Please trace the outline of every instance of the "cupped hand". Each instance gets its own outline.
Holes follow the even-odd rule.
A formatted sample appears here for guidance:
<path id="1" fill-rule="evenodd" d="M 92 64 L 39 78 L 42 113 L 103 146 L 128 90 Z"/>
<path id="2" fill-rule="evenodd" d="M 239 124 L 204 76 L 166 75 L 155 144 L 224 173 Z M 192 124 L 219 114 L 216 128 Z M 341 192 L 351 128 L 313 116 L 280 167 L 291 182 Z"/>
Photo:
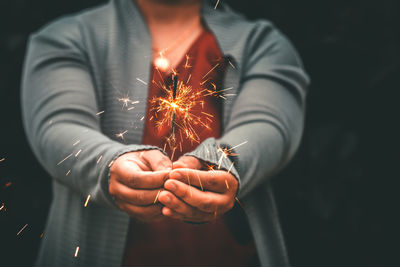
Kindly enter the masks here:
<path id="1" fill-rule="evenodd" d="M 204 164 L 199 160 L 194 157 L 189 156 L 185 156 L 173 163 L 173 169 L 169 175 L 169 179 L 163 184 L 166 191 L 162 191 L 159 195 L 158 200 L 165 206 L 162 210 L 163 215 L 180 220 L 194 222 L 209 222 L 233 208 L 238 187 L 238 181 L 233 175 L 226 171 L 220 170 L 210 170 L 212 171 L 203 170 Z"/>
<path id="2" fill-rule="evenodd" d="M 109 193 L 114 197 L 119 208 L 131 216 L 145 222 L 154 221 L 162 218 L 162 205 L 156 203 L 158 194 L 163 188 L 164 183 L 167 179 L 172 166 L 171 160 L 158 150 L 150 150 L 146 151 L 142 151 L 126 153 L 117 158 L 111 166 L 110 171 Z"/>

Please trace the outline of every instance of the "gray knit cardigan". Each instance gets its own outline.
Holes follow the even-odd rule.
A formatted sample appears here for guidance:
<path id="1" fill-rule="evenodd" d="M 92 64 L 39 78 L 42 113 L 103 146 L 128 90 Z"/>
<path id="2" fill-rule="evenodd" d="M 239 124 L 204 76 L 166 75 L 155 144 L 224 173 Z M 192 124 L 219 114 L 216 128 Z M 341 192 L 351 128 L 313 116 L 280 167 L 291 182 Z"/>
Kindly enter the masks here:
<path id="1" fill-rule="evenodd" d="M 118 209 L 108 191 L 109 167 L 112 160 L 123 153 L 154 148 L 141 144 L 148 93 L 148 85 L 152 52 L 151 38 L 144 20 L 133 0 L 112 0 L 107 4 L 59 19 L 31 35 L 24 68 L 22 87 L 22 101 L 23 121 L 29 141 L 36 156 L 53 179 L 53 199 L 36 265 L 47 267 L 77 266 L 112 267 L 121 265 L 130 217 Z M 224 88 L 234 87 L 231 92 L 237 96 L 229 96 L 223 107 L 223 136 L 218 140 L 208 139 L 202 143 L 190 154 L 216 165 L 218 159 L 217 144 L 232 147 L 243 142 L 247 143 L 234 149 L 237 155 L 234 173 L 239 181 L 239 198 L 243 204 L 254 238 L 262 266 L 289 266 L 288 260 L 269 181 L 291 158 L 299 145 L 303 127 L 306 89 L 309 82 L 298 56 L 291 44 L 270 22 L 263 20 L 250 22 L 222 4 L 215 11 L 208 1 L 203 1 L 202 16 L 205 23 L 215 36 L 226 59 L 230 61 L 224 81 Z M 138 103 L 130 105 L 133 109 L 124 107 L 116 99 L 127 96 Z M 222 169 L 229 169 L 232 159 L 226 158 L 222 163 Z M 88 207 L 83 206 L 88 195 L 92 195 Z M 123 141 L 115 135 L 126 131 Z"/>

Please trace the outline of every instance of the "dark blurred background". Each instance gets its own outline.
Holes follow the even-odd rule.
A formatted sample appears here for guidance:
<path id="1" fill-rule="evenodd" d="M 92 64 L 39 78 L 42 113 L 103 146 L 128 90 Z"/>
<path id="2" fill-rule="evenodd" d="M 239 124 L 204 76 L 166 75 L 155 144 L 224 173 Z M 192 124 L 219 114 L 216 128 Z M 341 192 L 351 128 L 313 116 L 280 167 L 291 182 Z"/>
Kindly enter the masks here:
<path id="1" fill-rule="evenodd" d="M 396 127 L 399 111 L 397 103 L 397 93 L 400 89 L 400 0 L 223 0 L 251 18 L 266 18 L 272 20 L 293 42 L 299 51 L 312 80 L 308 101 L 306 127 L 302 145 L 296 157 L 274 182 L 282 223 L 293 267 L 358 266 L 368 267 L 383 266 L 400 266 L 397 229 L 400 225 L 396 219 L 399 201 L 396 181 L 400 178 L 397 166 L 399 132 Z M 0 0 L 0 210 L 0 266 L 31 266 L 36 255 L 51 198 L 50 179 L 34 158 L 25 138 L 20 119 L 19 92 L 21 71 L 28 35 L 54 18 L 105 2 L 98 0 Z M 27 224 L 24 230 L 17 236 L 17 232 Z"/>

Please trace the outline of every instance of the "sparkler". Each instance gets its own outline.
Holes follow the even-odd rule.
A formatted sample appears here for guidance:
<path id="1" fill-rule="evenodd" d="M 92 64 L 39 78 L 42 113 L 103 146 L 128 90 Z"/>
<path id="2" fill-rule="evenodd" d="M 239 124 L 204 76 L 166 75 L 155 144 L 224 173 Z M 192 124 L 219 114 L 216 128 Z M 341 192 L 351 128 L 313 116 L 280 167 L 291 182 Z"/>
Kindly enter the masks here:
<path id="1" fill-rule="evenodd" d="M 17 232 L 17 236 L 29 225 L 27 224 L 26 224 Z"/>
<path id="2" fill-rule="evenodd" d="M 176 135 L 179 134 L 182 138 L 184 137 L 192 142 L 200 143 L 200 138 L 193 125 L 200 125 L 206 129 L 211 130 L 208 123 L 212 121 L 212 115 L 205 112 L 200 113 L 206 116 L 199 116 L 194 113 L 194 111 L 203 109 L 205 96 L 215 95 L 215 91 L 206 89 L 196 90 L 189 86 L 179 79 L 177 74 L 173 72 L 173 85 L 168 87 L 165 85 L 161 85 L 161 89 L 165 92 L 166 97 L 156 97 L 150 100 L 152 107 L 151 111 L 155 113 L 150 120 L 156 118 L 156 127 L 159 128 L 166 126 L 171 127 L 171 135 L 166 138 L 166 142 L 170 147 L 172 152 L 179 146 L 176 143 Z M 209 74 L 209 71 L 205 76 Z"/>
<path id="3" fill-rule="evenodd" d="M 85 209 L 86 208 L 90 199 L 91 195 L 89 194 L 86 199 L 85 203 L 84 204 Z"/>
<path id="4" fill-rule="evenodd" d="M 78 256 L 79 250 L 80 247 L 78 245 L 75 250 L 74 257 L 76 258 Z"/>
<path id="5" fill-rule="evenodd" d="M 223 148 L 218 145 L 217 152 L 217 153 L 221 153 L 221 155 L 218 161 L 218 169 L 220 169 L 222 162 L 223 159 L 228 157 L 231 156 L 236 156 L 239 154 L 233 153 L 233 151 L 234 149 L 247 143 L 247 141 L 245 141 L 241 143 L 228 149 L 229 148 Z M 232 164 L 229 170 L 230 171 L 232 167 Z"/>

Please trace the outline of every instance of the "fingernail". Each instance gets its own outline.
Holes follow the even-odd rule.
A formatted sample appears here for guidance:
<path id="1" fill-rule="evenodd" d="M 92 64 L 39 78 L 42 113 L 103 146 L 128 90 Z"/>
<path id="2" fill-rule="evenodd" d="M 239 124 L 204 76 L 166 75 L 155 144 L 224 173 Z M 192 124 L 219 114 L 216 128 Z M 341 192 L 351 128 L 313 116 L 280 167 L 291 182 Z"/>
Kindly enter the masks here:
<path id="1" fill-rule="evenodd" d="M 164 196 L 164 202 L 168 203 L 172 200 L 171 199 L 168 195 L 166 196 Z"/>
<path id="2" fill-rule="evenodd" d="M 176 189 L 176 185 L 175 183 L 171 181 L 167 181 L 165 184 L 165 188 L 170 191 L 175 191 Z"/>
<path id="3" fill-rule="evenodd" d="M 180 175 L 181 176 L 179 172 L 175 171 L 172 171 L 169 175 L 170 178 L 173 179 L 179 179 Z"/>

